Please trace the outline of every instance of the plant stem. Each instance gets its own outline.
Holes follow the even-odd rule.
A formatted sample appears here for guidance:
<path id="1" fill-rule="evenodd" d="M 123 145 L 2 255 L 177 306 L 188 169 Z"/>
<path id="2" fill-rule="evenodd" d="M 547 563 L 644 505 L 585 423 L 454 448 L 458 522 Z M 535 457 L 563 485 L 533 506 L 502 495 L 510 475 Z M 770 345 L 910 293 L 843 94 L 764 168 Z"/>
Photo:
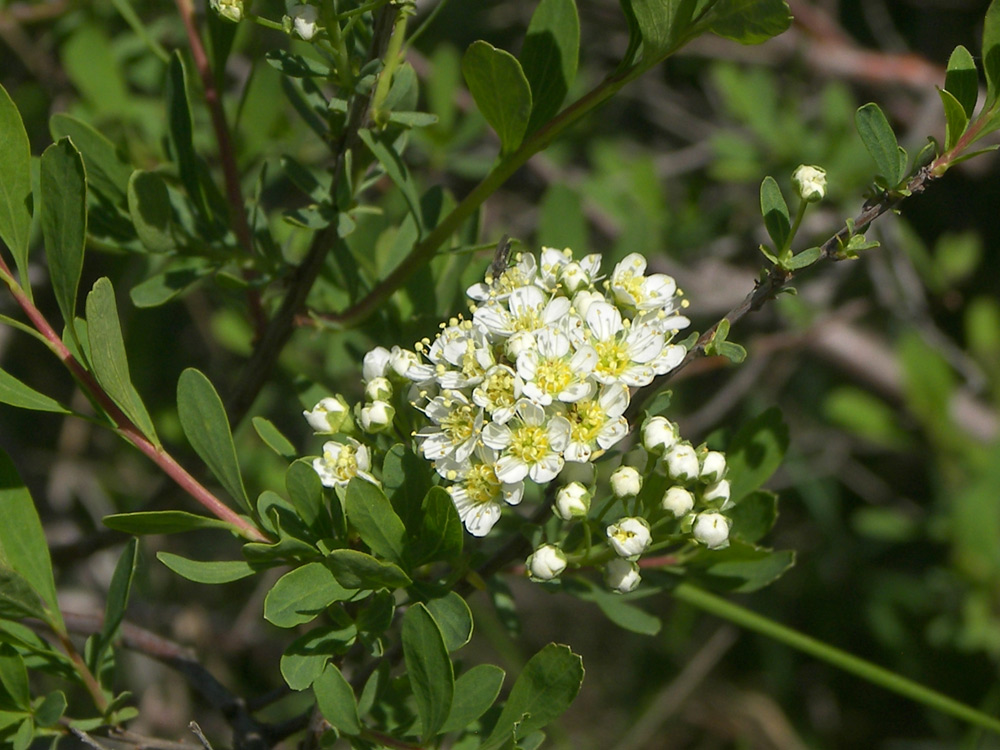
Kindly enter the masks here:
<path id="1" fill-rule="evenodd" d="M 673 589 L 673 595 L 679 600 L 810 655 L 840 669 L 888 690 L 964 721 L 1000 734 L 1000 720 L 884 668 L 823 642 L 775 622 L 765 617 L 685 582 Z"/>
<path id="2" fill-rule="evenodd" d="M 96 707 L 103 716 L 106 712 L 109 704 L 105 695 L 98 682 L 66 633 L 57 631 L 56 635 L 63 649 L 74 665 L 75 670 L 82 680 Z"/>

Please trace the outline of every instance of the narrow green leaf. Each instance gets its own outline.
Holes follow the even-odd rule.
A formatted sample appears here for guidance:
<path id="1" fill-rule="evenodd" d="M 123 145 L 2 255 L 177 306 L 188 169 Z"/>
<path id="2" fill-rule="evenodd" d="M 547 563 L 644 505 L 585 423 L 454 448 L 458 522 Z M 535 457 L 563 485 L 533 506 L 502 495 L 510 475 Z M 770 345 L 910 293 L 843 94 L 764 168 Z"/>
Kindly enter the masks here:
<path id="1" fill-rule="evenodd" d="M 657 617 L 628 602 L 626 598 L 619 594 L 610 592 L 601 585 L 591 585 L 588 581 L 586 590 L 573 591 L 574 595 L 585 601 L 590 601 L 597 605 L 605 616 L 611 621 L 623 629 L 643 635 L 653 636 L 659 633 L 662 627 L 662 621 Z"/>
<path id="2" fill-rule="evenodd" d="M 185 558 L 169 552 L 161 551 L 156 554 L 158 560 L 171 570 L 187 580 L 205 584 L 221 584 L 243 579 L 254 574 L 255 570 L 250 564 L 243 560 L 225 561 L 201 561 Z"/>
<path id="3" fill-rule="evenodd" d="M 466 728 L 480 717 L 492 706 L 500 692 L 505 675 L 501 668 L 488 664 L 481 664 L 471 668 L 456 680 L 452 707 L 447 719 L 439 732 L 444 734 Z"/>
<path id="4" fill-rule="evenodd" d="M 157 173 L 135 170 L 129 181 L 127 191 L 128 209 L 138 238 L 149 251 L 155 253 L 171 252 L 177 248 L 177 242 L 173 233 L 173 213 L 166 183 Z"/>
<path id="5" fill-rule="evenodd" d="M 288 686 L 294 690 L 304 690 L 310 687 L 321 674 L 330 658 L 343 653 L 356 641 L 357 629 L 351 625 L 345 628 L 321 627 L 314 629 L 292 642 L 286 649 L 280 660 L 280 671 Z"/>
<path id="6" fill-rule="evenodd" d="M 8 567 L 27 583 L 41 599 L 50 614 L 41 617 L 44 621 L 54 624 L 61 633 L 65 628 L 58 604 L 49 549 L 41 523 L 31 495 L 23 483 L 9 456 L 0 449 L 0 565 Z"/>
<path id="7" fill-rule="evenodd" d="M 498 747 L 511 738 L 520 739 L 545 726 L 559 716 L 569 707 L 579 690 L 584 674 L 582 659 L 565 645 L 549 644 L 528 661 L 514 685 L 503 709 L 489 737 L 482 746 L 482 750 L 487 750 Z"/>
<path id="8" fill-rule="evenodd" d="M 471 44 L 462 58 L 461 69 L 468 87 L 480 111 L 496 132 L 501 142 L 501 153 L 506 154 L 516 150 L 522 141 L 527 129 L 532 110 L 532 94 L 530 86 L 518 60 L 509 53 L 480 40 Z"/>
<path id="9" fill-rule="evenodd" d="M 133 170 L 131 165 L 110 140 L 86 123 L 71 116 L 60 113 L 52 116 L 49 123 L 50 131 L 54 141 L 68 135 L 81 154 L 84 162 L 88 187 L 107 198 L 113 205 L 123 206 L 125 202 L 127 185 Z"/>
<path id="10" fill-rule="evenodd" d="M 299 567 L 287 573 L 278 580 L 265 597 L 264 610 L 264 618 L 278 627 L 290 628 L 313 620 L 332 603 L 351 598 L 356 592 L 342 587 L 329 569 L 323 563 L 313 562 Z"/>
<path id="11" fill-rule="evenodd" d="M 32 216 L 30 162 L 30 144 L 19 111 L 5 89 L 0 85 L 0 173 L 4 177 L 0 182 L 0 238 L 10 251 L 14 258 L 21 285 L 27 289 L 29 284 L 29 277 L 27 271 L 28 247 Z"/>
<path id="12" fill-rule="evenodd" d="M 31 388 L 5 371 L 0 370 L 0 402 L 25 409 L 65 414 L 69 414 L 72 412 L 53 399 Z"/>
<path id="13" fill-rule="evenodd" d="M 786 261 L 782 266 L 789 270 L 798 270 L 809 266 L 815 263 L 820 259 L 822 251 L 820 247 L 812 247 L 798 253 Z"/>
<path id="14" fill-rule="evenodd" d="M 344 549 L 332 550 L 327 559 L 327 564 L 339 582 L 347 588 L 371 590 L 404 588 L 412 583 L 411 579 L 395 564 L 383 562 L 360 551 Z"/>
<path id="15" fill-rule="evenodd" d="M 185 434 L 192 446 L 230 495 L 247 509 L 252 509 L 245 489 L 240 471 L 228 418 L 221 400 L 208 378 L 197 369 L 189 368 L 183 371 L 178 381 L 177 394 L 178 415 Z"/>
<path id="16" fill-rule="evenodd" d="M 774 243 L 775 249 L 779 253 L 784 249 L 790 233 L 790 217 L 788 208 L 780 188 L 772 176 L 766 176 L 760 186 L 760 204 L 766 230 Z"/>
<path id="17" fill-rule="evenodd" d="M 270 420 L 258 416 L 252 418 L 252 423 L 255 430 L 264 443 L 280 456 L 289 461 L 294 461 L 299 455 L 295 447 Z"/>
<path id="18" fill-rule="evenodd" d="M 421 237 L 426 233 L 420 203 L 419 191 L 403 161 L 390 141 L 385 137 L 373 134 L 370 130 L 362 129 L 358 132 L 360 138 L 379 162 L 390 178 L 400 190 L 419 229 Z"/>
<path id="19" fill-rule="evenodd" d="M 875 103 L 868 103 L 857 110 L 855 117 L 857 129 L 865 146 L 872 158 L 880 175 L 884 178 L 887 187 L 894 188 L 899 184 L 903 176 L 899 155 L 900 150 L 894 133 L 881 109 Z"/>
<path id="20" fill-rule="evenodd" d="M 92 652 L 91 671 L 97 672 L 105 654 L 117 637 L 124 618 L 137 563 L 137 539 L 133 538 L 126 545 L 117 563 L 109 588 L 102 627 L 95 646 Z"/>
<path id="21" fill-rule="evenodd" d="M 780 464 L 787 449 L 789 440 L 788 429 L 782 419 L 780 411 L 775 407 L 767 410 L 750 422 L 744 425 L 734 437 L 727 449 L 728 474 L 732 502 L 737 503 L 750 492 L 757 489 L 770 477 Z"/>
<path id="22" fill-rule="evenodd" d="M 789 28 L 792 18 L 789 8 L 785 0 L 719 0 L 712 7 L 709 24 L 710 31 L 720 36 L 746 45 L 762 43 L 784 32 Z"/>
<path id="23" fill-rule="evenodd" d="M 971 119 L 974 113 L 978 97 L 979 85 L 977 69 L 971 53 L 962 45 L 958 45 L 951 54 L 948 62 L 944 88 L 961 104 L 967 119 Z"/>
<path id="24" fill-rule="evenodd" d="M 108 528 L 134 535 L 179 533 L 200 529 L 214 528 L 231 530 L 231 525 L 220 519 L 198 515 L 183 511 L 145 511 L 110 515 L 103 518 L 103 522 Z"/>
<path id="25" fill-rule="evenodd" d="M 75 318 L 78 287 L 82 271 L 87 227 L 86 190 L 86 177 L 82 157 L 69 138 L 63 138 L 46 149 L 40 160 L 40 188 L 41 224 L 52 287 L 64 321 L 70 322 Z"/>
<path id="26" fill-rule="evenodd" d="M 437 623 L 442 633 L 448 651 L 453 652 L 462 647 L 470 641 L 473 630 L 473 620 L 471 611 L 464 598 L 452 591 L 443 597 L 430 600 L 424 604 Z"/>
<path id="27" fill-rule="evenodd" d="M 265 55 L 266 62 L 272 67 L 293 78 L 307 78 L 314 77 L 325 78 L 329 76 L 331 72 L 330 68 L 316 59 L 308 58 L 281 49 L 269 50 Z"/>
<path id="28" fill-rule="evenodd" d="M 423 741 L 427 742 L 438 733 L 450 714 L 453 700 L 455 683 L 453 668 L 440 628 L 434 618 L 424 605 L 418 603 L 410 607 L 403 619 L 402 632 L 402 642 L 407 674 L 416 701 Z"/>
<path id="29" fill-rule="evenodd" d="M 558 113 L 576 76 L 579 55 L 580 25 L 575 0 L 541 0 L 533 13 L 521 51 L 520 60 L 524 74 L 529 84 L 533 105 L 526 132 L 532 133 Z"/>
<path id="30" fill-rule="evenodd" d="M 748 593 L 759 590 L 776 580 L 794 565 L 795 555 L 793 551 L 785 550 L 777 551 L 761 548 L 733 539 L 728 547 L 718 550 L 707 550 L 695 561 L 691 563 L 691 579 L 716 590 L 740 593 Z"/>
<path id="31" fill-rule="evenodd" d="M 992 0 L 986 11 L 984 26 L 982 45 L 983 65 L 987 82 L 987 95 L 985 108 L 990 109 L 1000 98 L 1000 2 Z"/>
<path id="32" fill-rule="evenodd" d="M 118 315 L 114 291 L 110 281 L 104 277 L 96 281 L 86 300 L 87 336 L 89 342 L 90 358 L 95 376 L 99 383 L 130 420 L 152 441 L 158 444 L 154 428 L 144 405 L 130 378 L 128 362 Z"/>
<path id="33" fill-rule="evenodd" d="M 148 308 L 162 305 L 181 294 L 201 279 L 207 276 L 214 270 L 214 266 L 202 258 L 181 258 L 172 261 L 165 270 L 146 279 L 130 289 L 130 297 L 135 307 Z"/>
<path id="34" fill-rule="evenodd" d="M 358 478 L 353 478 L 348 485 L 345 500 L 345 510 L 349 521 L 373 553 L 399 564 L 403 561 L 406 531 L 403 523 L 394 511 L 390 502 L 380 488 L 368 481 Z"/>
<path id="35" fill-rule="evenodd" d="M 308 460 L 300 459 L 291 464 L 285 474 L 285 485 L 288 496 L 297 513 L 309 527 L 315 528 L 318 520 L 326 517 L 322 483 Z M 324 537 L 332 535 L 332 529 L 324 527 L 323 532 Z"/>
<path id="36" fill-rule="evenodd" d="M 10 644 L 0 642 L 0 686 L 16 707 L 22 709 L 29 710 L 31 702 L 31 696 L 27 673 L 23 658 Z"/>
<path id="37" fill-rule="evenodd" d="M 968 125 L 968 118 L 962 105 L 951 93 L 943 89 L 937 89 L 943 105 L 946 123 L 945 151 L 950 151 L 956 144 Z"/>
<path id="38" fill-rule="evenodd" d="M 320 711 L 325 719 L 340 732 L 354 737 L 361 733 L 361 724 L 358 714 L 357 703 L 353 690 L 338 668 L 331 662 L 313 683 L 313 689 Z"/>
<path id="39" fill-rule="evenodd" d="M 463 525 L 450 495 L 441 487 L 431 487 L 424 499 L 421 507 L 420 526 L 410 544 L 410 556 L 414 566 L 437 560 L 454 560 L 461 554 L 465 536 Z"/>
<path id="40" fill-rule="evenodd" d="M 23 721 L 18 729 L 11 738 L 11 750 L 28 750 L 32 743 L 35 733 L 35 727 L 33 719 L 30 717 Z"/>

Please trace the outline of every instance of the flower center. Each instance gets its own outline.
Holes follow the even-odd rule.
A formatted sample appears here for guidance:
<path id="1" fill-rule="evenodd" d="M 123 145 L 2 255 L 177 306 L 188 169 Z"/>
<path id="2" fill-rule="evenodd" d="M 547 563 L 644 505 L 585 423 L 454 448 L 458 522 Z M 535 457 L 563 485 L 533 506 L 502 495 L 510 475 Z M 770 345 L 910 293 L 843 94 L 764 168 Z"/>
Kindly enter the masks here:
<path id="1" fill-rule="evenodd" d="M 452 410 L 441 422 L 440 426 L 442 430 L 454 444 L 463 442 L 472 436 L 475 428 L 475 411 L 469 404 L 463 404 Z"/>
<path id="2" fill-rule="evenodd" d="M 333 463 L 332 473 L 340 479 L 346 481 L 356 476 L 358 469 L 357 458 L 355 449 L 351 446 L 343 445 L 334 461 L 330 452 L 326 452 L 325 457 L 328 463 Z"/>
<path id="3" fill-rule="evenodd" d="M 498 493 L 500 483 L 492 466 L 488 464 L 478 464 L 471 467 L 464 481 L 466 492 L 473 503 L 480 505 L 492 502 Z"/>
<path id="4" fill-rule="evenodd" d="M 548 435 L 544 428 L 540 426 L 523 425 L 513 432 L 509 450 L 512 455 L 528 464 L 535 464 L 539 462 L 550 453 Z"/>
<path id="5" fill-rule="evenodd" d="M 573 442 L 588 443 L 595 439 L 598 433 L 605 423 L 605 416 L 600 404 L 592 400 L 573 404 L 566 415 L 571 424 L 571 437 Z"/>
<path id="6" fill-rule="evenodd" d="M 491 413 L 499 409 L 512 406 L 515 402 L 514 393 L 514 378 L 509 372 L 499 371 L 490 376 L 483 385 L 483 392 L 488 403 L 488 409 Z"/>
<path id="7" fill-rule="evenodd" d="M 593 344 L 598 356 L 595 372 L 612 377 L 618 377 L 626 370 L 632 360 L 628 348 L 624 343 L 613 338 L 605 341 L 598 341 Z"/>
<path id="8" fill-rule="evenodd" d="M 484 374 L 484 370 L 477 359 L 476 355 L 475 344 L 471 341 L 466 341 L 466 350 L 461 359 L 462 374 L 468 379 L 480 377 Z"/>
<path id="9" fill-rule="evenodd" d="M 558 359 L 542 360 L 536 368 L 535 381 L 538 387 L 545 393 L 551 395 L 559 394 L 569 386 L 574 377 L 572 370 L 566 361 Z"/>

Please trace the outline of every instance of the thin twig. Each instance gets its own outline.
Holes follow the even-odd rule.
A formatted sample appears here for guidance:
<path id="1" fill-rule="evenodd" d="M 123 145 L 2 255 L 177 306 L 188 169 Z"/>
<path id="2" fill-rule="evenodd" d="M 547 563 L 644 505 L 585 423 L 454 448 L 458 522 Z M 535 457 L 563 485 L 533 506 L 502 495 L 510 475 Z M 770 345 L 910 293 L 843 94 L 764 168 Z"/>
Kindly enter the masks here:
<path id="1" fill-rule="evenodd" d="M 193 734 L 197 737 L 205 750 L 213 750 L 212 746 L 196 721 L 190 721 L 188 727 Z"/>

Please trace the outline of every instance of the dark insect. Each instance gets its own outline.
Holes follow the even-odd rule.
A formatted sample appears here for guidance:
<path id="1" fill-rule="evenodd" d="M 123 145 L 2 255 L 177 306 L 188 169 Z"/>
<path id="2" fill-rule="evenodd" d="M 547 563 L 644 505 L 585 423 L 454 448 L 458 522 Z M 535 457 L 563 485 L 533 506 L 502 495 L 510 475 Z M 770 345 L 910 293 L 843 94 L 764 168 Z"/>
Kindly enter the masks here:
<path id="1" fill-rule="evenodd" d="M 512 245 L 509 235 L 504 234 L 501 238 L 496 248 L 494 256 L 489 269 L 489 274 L 493 280 L 492 284 L 496 285 L 504 272 L 507 269 Z"/>

